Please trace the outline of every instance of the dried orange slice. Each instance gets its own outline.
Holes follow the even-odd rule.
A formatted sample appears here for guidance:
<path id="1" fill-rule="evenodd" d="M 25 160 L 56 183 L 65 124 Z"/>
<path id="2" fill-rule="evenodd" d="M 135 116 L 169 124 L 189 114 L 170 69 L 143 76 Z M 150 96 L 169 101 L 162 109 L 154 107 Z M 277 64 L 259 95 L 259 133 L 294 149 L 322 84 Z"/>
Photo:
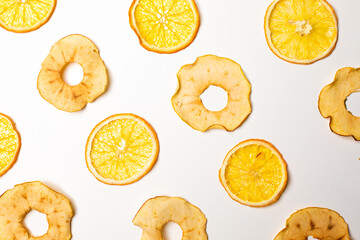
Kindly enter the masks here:
<path id="1" fill-rule="evenodd" d="M 10 118 L 5 115 L 0 113 L 0 176 L 4 174 L 12 167 L 16 160 L 20 147 L 21 143 L 20 142 L 20 136 L 16 130 L 15 125 Z"/>
<path id="2" fill-rule="evenodd" d="M 3 1 L 0 1 L 0 26 L 4 28 L 9 31 L 16 32 L 27 32 L 35 30 L 39 28 L 47 22 L 51 16 L 55 8 L 56 4 L 56 0 L 7 0 Z"/>
<path id="3" fill-rule="evenodd" d="M 287 165 L 280 152 L 270 143 L 264 140 L 258 139 L 249 139 L 238 144 L 233 149 L 229 151 L 225 158 L 222 166 L 219 172 L 220 181 L 230 197 L 242 204 L 253 207 L 261 207 L 269 205 L 275 202 L 281 195 L 287 183 Z"/>
<path id="4" fill-rule="evenodd" d="M 137 35 L 141 44 L 145 49 L 159 53 L 173 53 L 183 49 L 192 43 L 198 31 L 200 20 L 199 14 L 194 0 L 170 0 L 166 1 L 160 0 L 134 0 L 129 10 L 129 15 L 130 25 Z"/>
<path id="5" fill-rule="evenodd" d="M 268 7 L 265 18 L 265 34 L 268 45 L 275 55 L 282 59 L 292 63 L 303 64 L 310 64 L 327 56 L 332 52 L 336 45 L 338 33 L 337 18 L 332 6 L 324 0 L 276 0 Z"/>
<path id="6" fill-rule="evenodd" d="M 153 128 L 141 117 L 131 114 L 117 114 L 107 118 L 101 122 L 93 129 L 88 138 L 86 146 L 86 158 L 87 166 L 90 171 L 98 180 L 107 184 L 122 185 L 133 183 L 141 178 L 150 171 L 157 159 L 159 149 L 159 145 L 157 135 Z"/>

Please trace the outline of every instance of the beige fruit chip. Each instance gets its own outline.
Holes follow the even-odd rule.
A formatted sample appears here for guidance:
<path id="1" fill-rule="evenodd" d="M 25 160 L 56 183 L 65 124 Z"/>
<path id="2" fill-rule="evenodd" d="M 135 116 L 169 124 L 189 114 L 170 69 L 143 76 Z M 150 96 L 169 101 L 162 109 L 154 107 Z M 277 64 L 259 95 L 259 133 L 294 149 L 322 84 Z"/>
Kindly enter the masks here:
<path id="1" fill-rule="evenodd" d="M 162 233 L 162 228 L 167 222 L 171 221 L 179 224 L 183 232 L 182 240 L 207 240 L 206 227 L 206 223 L 207 221 L 204 214 L 200 210 L 200 209 L 183 199 L 178 197 L 173 197 L 159 196 L 146 201 L 137 213 L 132 222 L 143 229 L 141 240 L 163 240 Z"/>
<path id="2" fill-rule="evenodd" d="M 354 139 L 360 141 L 360 117 L 352 115 L 347 109 L 345 103 L 346 99 L 354 92 L 360 91 L 360 68 L 356 69 L 348 67 L 341 69 L 337 71 L 334 81 L 330 84 L 323 88 L 320 94 L 319 99 L 319 108 L 321 115 L 325 118 L 330 118 L 330 127 L 332 131 L 340 135 L 345 136 L 353 136 Z"/>
<path id="3" fill-rule="evenodd" d="M 333 240 L 337 239 L 346 240 L 350 240 L 348 226 L 344 219 L 336 212 L 332 210 L 324 208 L 312 207 L 302 209 L 292 214 L 286 222 L 286 228 L 281 231 L 275 238 L 274 240 L 304 239 L 310 236 L 320 240 Z"/>
<path id="4" fill-rule="evenodd" d="M 178 88 L 175 94 L 172 98 L 172 106 L 179 117 L 193 128 L 200 131 L 205 131 L 211 128 L 220 128 L 231 132 L 241 125 L 251 112 L 250 94 L 251 90 L 251 85 L 245 76 L 239 64 L 229 59 L 211 55 L 207 55 L 198 58 L 193 64 L 183 66 L 177 74 L 178 80 Z M 226 107 L 220 111 L 211 111 L 205 108 L 200 97 L 200 95 L 211 85 L 223 88 L 228 94 L 228 101 Z"/>
<path id="5" fill-rule="evenodd" d="M 37 180 L 36 182 L 29 182 L 17 185 L 14 188 L 7 191 L 0 197 L 0 239 L 41 239 L 45 240 L 48 239 L 67 240 L 71 239 L 71 231 L 70 226 L 73 215 L 73 211 L 69 200 L 61 194 L 56 192 Z M 36 210 L 47 215 L 48 227 L 47 233 L 39 237 L 33 238 L 23 224 L 23 220 L 25 217 L 32 209 Z"/>
<path id="6" fill-rule="evenodd" d="M 38 76 L 38 89 L 42 97 L 57 108 L 64 111 L 73 112 L 83 109 L 87 104 L 92 102 L 98 97 L 105 92 L 108 84 L 107 70 L 97 48 L 90 39 L 81 35 L 75 34 L 63 38 L 53 45 L 48 56 L 45 59 L 42 64 L 42 68 Z M 82 81 L 78 85 L 70 86 L 62 79 L 62 73 L 67 64 L 73 62 L 80 64 L 83 69 L 84 73 Z"/>

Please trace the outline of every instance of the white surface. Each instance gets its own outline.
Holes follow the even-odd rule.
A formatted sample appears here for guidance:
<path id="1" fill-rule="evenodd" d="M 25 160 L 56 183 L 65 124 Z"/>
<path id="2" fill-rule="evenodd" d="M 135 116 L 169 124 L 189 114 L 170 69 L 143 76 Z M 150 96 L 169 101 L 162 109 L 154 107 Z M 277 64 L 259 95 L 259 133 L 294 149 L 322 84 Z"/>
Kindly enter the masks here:
<path id="1" fill-rule="evenodd" d="M 196 0 L 201 16 L 201 26 L 196 39 L 188 48 L 176 54 L 162 55 L 146 51 L 139 45 L 138 40 L 128 23 L 128 10 L 132 0 L 113 1 L 59 0 L 55 11 L 49 22 L 41 28 L 31 33 L 17 34 L 0 29 L 0 67 L 0 112 L 7 114 L 15 121 L 22 138 L 22 145 L 17 163 L 0 180 L 0 193 L 22 182 L 38 180 L 69 197 L 75 210 L 72 226 L 73 240 L 92 239 L 140 239 L 141 229 L 132 224 L 132 220 L 137 211 L 147 199 L 158 195 L 181 196 L 200 208 L 208 219 L 207 232 L 210 240 L 237 239 L 261 240 L 272 239 L 285 225 L 285 220 L 296 210 L 310 206 L 328 207 L 339 212 L 348 222 L 353 239 L 360 240 L 360 194 L 358 190 L 360 182 L 360 144 L 349 137 L 341 137 L 331 132 L 328 125 L 330 121 L 321 117 L 317 107 L 318 96 L 322 88 L 332 81 L 337 70 L 345 66 L 360 67 L 360 33 L 358 29 L 360 0 L 330 0 L 339 18 L 339 41 L 333 53 L 325 59 L 308 66 L 290 64 L 277 58 L 267 47 L 263 30 L 263 18 L 267 7 L 271 1 L 207 0 Z M 251 100 L 253 111 L 243 125 L 233 132 L 214 130 L 203 133 L 193 130 L 178 117 L 172 108 L 170 100 L 176 89 L 177 83 L 176 73 L 182 65 L 194 62 L 195 58 L 205 54 L 214 54 L 233 59 L 241 65 L 252 86 Z M 130 112 L 146 118 L 157 131 L 160 142 L 160 153 L 158 161 L 152 170 L 138 182 L 127 186 L 110 186 L 97 181 L 87 169 L 84 157 L 84 152 L 87 136 L 96 124 L 111 114 Z M 92 39 L 99 49 L 110 75 L 110 87 L 106 93 L 83 110 L 76 113 L 66 113 L 55 108 L 40 96 L 36 87 L 37 76 L 41 67 L 41 63 L 54 43 L 72 32 L 82 34 Z M 239 142 L 249 138 L 263 138 L 273 143 L 283 155 L 288 164 L 289 178 L 288 185 L 279 201 L 270 206 L 258 209 L 244 206 L 230 199 L 218 180 L 218 171 L 227 152 Z"/>

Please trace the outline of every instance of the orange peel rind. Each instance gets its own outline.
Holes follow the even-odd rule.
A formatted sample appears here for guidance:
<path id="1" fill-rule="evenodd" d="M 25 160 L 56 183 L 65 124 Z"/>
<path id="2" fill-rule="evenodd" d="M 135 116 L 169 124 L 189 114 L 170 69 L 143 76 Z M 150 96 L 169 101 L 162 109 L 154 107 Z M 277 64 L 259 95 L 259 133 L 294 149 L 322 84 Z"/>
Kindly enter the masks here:
<path id="1" fill-rule="evenodd" d="M 44 99 L 59 109 L 68 112 L 74 112 L 83 109 L 87 104 L 92 102 L 98 97 L 106 91 L 108 83 L 108 77 L 106 68 L 97 48 L 91 40 L 84 36 L 78 34 L 74 34 L 63 38 L 53 45 L 48 56 L 45 59 L 42 64 L 42 68 L 38 76 L 37 86 L 40 94 Z M 62 78 L 62 72 L 67 64 L 72 62 L 76 62 L 83 68 L 84 74 L 82 81 L 78 84 L 73 86 L 68 85 Z"/>
<path id="2" fill-rule="evenodd" d="M 324 87 L 321 92 L 319 96 L 319 100 L 318 104 L 319 110 L 321 114 L 324 118 L 330 118 L 330 128 L 333 132 L 343 136 L 352 136 L 356 140 L 360 141 L 360 117 L 355 116 L 350 113 L 347 109 L 345 103 L 346 100 L 349 95 L 354 92 L 360 91 L 360 68 L 356 69 L 348 67 L 341 69 L 337 71 L 334 81 L 330 84 Z"/>
<path id="3" fill-rule="evenodd" d="M 337 239 L 346 240 L 350 240 L 348 226 L 344 219 L 336 212 L 332 210 L 326 208 L 312 207 L 299 210 L 291 215 L 286 222 L 286 227 L 282 231 L 278 233 L 274 240 L 285 240 L 306 239 L 311 236 L 317 239 L 322 240 L 333 240 Z"/>
<path id="4" fill-rule="evenodd" d="M 177 197 L 172 197 L 160 196 L 147 200 L 139 210 L 133 220 L 133 223 L 143 229 L 141 240 L 163 240 L 162 232 L 162 228 L 167 222 L 171 221 L 177 223 L 183 231 L 182 240 L 207 240 L 206 225 L 207 220 L 204 214 L 196 207 L 184 199 Z"/>
<path id="5" fill-rule="evenodd" d="M 69 200 L 61 194 L 56 192 L 40 182 L 36 181 L 16 185 L 13 189 L 7 190 L 0 198 L 0 239 L 25 239 L 32 240 L 37 239 L 45 240 L 49 239 L 66 240 L 71 239 L 71 232 L 70 228 L 73 211 Z M 48 227 L 47 233 L 39 237 L 32 237 L 23 224 L 23 220 L 25 217 L 32 209 L 36 210 L 47 215 Z"/>
<path id="6" fill-rule="evenodd" d="M 13 165 L 16 161 L 20 149 L 21 143 L 21 139 L 19 134 L 17 131 L 13 122 L 9 117 L 5 115 L 0 113 L 0 176 L 6 173 Z"/>
<path id="7" fill-rule="evenodd" d="M 179 71 L 177 75 L 178 79 L 178 85 L 177 90 L 171 100 L 173 108 L 182 120 L 195 129 L 203 132 L 209 129 L 214 128 L 224 129 L 231 132 L 241 125 L 251 112 L 250 94 L 251 92 L 251 84 L 246 78 L 239 64 L 229 59 L 211 55 L 200 56 L 193 64 L 183 66 Z M 211 111 L 205 108 L 200 97 L 200 95 L 211 85 L 223 88 L 228 94 L 228 101 L 226 107 L 219 111 Z"/>

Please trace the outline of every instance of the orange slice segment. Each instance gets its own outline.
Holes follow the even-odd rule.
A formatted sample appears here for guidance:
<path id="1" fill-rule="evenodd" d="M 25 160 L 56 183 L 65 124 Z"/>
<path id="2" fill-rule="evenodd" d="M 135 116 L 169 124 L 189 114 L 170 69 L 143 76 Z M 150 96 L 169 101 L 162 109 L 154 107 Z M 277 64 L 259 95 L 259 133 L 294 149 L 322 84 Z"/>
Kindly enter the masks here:
<path id="1" fill-rule="evenodd" d="M 16 130 L 14 124 L 9 117 L 0 113 L 0 176 L 4 174 L 12 167 L 16 160 L 20 147 L 20 136 Z"/>
<path id="2" fill-rule="evenodd" d="M 55 8 L 56 4 L 56 0 L 8 0 L 4 1 L 0 1 L 0 26 L 4 28 L 9 31 L 16 32 L 28 32 L 37 29 L 43 25 L 48 21 L 52 14 Z"/>
<path id="3" fill-rule="evenodd" d="M 137 35 L 141 44 L 145 49 L 159 53 L 171 53 L 176 52 L 185 48 L 193 41 L 198 31 L 200 20 L 199 14 L 194 0 L 134 0 L 129 10 L 130 25 Z"/>
<path id="4" fill-rule="evenodd" d="M 268 8 L 265 18 L 265 33 L 267 42 L 271 50 L 280 58 L 292 63 L 303 64 L 309 64 L 328 56 L 334 49 L 337 41 L 338 31 L 336 15 L 331 5 L 324 0 L 275 0 Z"/>
<path id="5" fill-rule="evenodd" d="M 287 166 L 280 152 L 270 143 L 264 140 L 256 139 L 251 139 L 242 142 L 235 146 L 226 156 L 222 166 L 219 172 L 220 181 L 230 197 L 242 204 L 253 207 L 262 207 L 273 203 L 279 198 L 285 187 L 287 182 Z"/>
<path id="6" fill-rule="evenodd" d="M 159 148 L 158 138 L 155 131 L 145 120 L 138 116 L 131 114 L 118 114 L 109 117 L 101 122 L 93 129 L 88 138 L 86 146 L 86 158 L 87 166 L 90 171 L 98 180 L 107 184 L 122 185 L 133 183 L 141 178 L 150 171 L 157 159 Z"/>

